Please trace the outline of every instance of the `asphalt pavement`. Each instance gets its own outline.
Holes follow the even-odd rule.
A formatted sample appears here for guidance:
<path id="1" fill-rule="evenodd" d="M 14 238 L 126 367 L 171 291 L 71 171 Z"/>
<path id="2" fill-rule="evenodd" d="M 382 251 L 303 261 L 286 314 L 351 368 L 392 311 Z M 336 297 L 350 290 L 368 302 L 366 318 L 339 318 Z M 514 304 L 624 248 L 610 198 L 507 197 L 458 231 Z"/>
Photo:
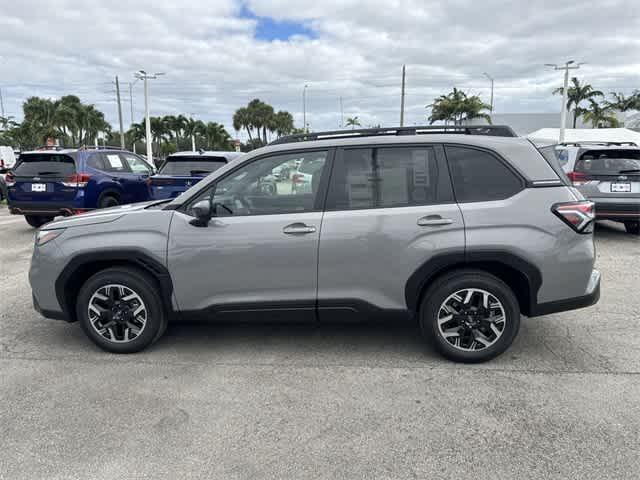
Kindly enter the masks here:
<path id="1" fill-rule="evenodd" d="M 597 266 L 603 272 L 602 298 L 595 307 L 523 321 L 518 339 L 504 355 L 488 363 L 472 366 L 451 363 L 436 355 L 421 339 L 417 328 L 410 325 L 269 325 L 171 324 L 165 336 L 147 352 L 120 357 L 99 351 L 83 335 L 78 325 L 44 319 L 32 309 L 27 274 L 34 232 L 21 217 L 10 216 L 0 204 L 0 479 L 303 479 L 310 478 L 333 479 L 638 479 L 640 466 L 640 238 L 626 234 L 620 226 L 606 222 L 597 226 Z"/>

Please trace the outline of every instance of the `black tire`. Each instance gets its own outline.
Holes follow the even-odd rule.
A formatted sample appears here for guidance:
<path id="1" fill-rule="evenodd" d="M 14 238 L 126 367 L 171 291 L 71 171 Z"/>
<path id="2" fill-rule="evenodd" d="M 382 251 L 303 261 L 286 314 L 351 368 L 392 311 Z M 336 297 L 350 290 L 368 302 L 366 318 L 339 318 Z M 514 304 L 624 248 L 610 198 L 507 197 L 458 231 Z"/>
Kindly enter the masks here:
<path id="1" fill-rule="evenodd" d="M 518 302 L 512 290 L 501 280 L 491 274 L 478 270 L 457 270 L 444 275 L 436 280 L 426 291 L 421 303 L 419 315 L 420 326 L 423 334 L 444 357 L 457 362 L 474 363 L 487 361 L 501 354 L 511 345 L 519 330 L 520 324 L 520 311 Z M 491 345 L 478 350 L 470 351 L 464 351 L 457 348 L 444 338 L 438 326 L 438 313 L 443 303 L 453 293 L 470 288 L 481 289 L 489 293 L 497 299 L 502 305 L 505 315 L 504 329 L 500 337 Z"/>
<path id="2" fill-rule="evenodd" d="M 624 223 L 627 233 L 631 234 L 640 235 L 640 221 L 625 221 Z"/>
<path id="3" fill-rule="evenodd" d="M 98 202 L 98 208 L 100 209 L 114 207 L 120 205 L 118 198 L 111 194 L 103 194 L 99 197 Z"/>
<path id="4" fill-rule="evenodd" d="M 77 317 L 84 332 L 97 346 L 106 351 L 114 353 L 133 353 L 141 351 L 151 345 L 160 338 L 167 328 L 168 317 L 158 292 L 158 286 L 148 274 L 137 269 L 124 266 L 107 269 L 95 274 L 87 280 L 80 290 L 76 304 Z M 123 343 L 117 343 L 108 339 L 93 328 L 89 319 L 89 302 L 94 293 L 102 287 L 111 284 L 117 284 L 125 286 L 140 296 L 147 310 L 147 316 L 146 323 L 140 334 L 131 340 Z"/>
<path id="5" fill-rule="evenodd" d="M 26 222 L 31 226 L 35 228 L 38 228 L 47 223 L 52 221 L 55 218 L 52 216 L 42 216 L 26 215 L 25 218 Z"/>

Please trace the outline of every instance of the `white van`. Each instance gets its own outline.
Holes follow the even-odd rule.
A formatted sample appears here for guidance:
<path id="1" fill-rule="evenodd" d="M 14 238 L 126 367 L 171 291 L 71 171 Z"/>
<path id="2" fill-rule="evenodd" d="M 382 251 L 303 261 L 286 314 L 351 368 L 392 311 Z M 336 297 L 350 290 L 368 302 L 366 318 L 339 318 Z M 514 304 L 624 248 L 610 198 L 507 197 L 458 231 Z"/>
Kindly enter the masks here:
<path id="1" fill-rule="evenodd" d="M 9 146 L 0 146 L 0 169 L 8 169 L 13 168 L 16 162 L 16 159 L 13 148 Z"/>

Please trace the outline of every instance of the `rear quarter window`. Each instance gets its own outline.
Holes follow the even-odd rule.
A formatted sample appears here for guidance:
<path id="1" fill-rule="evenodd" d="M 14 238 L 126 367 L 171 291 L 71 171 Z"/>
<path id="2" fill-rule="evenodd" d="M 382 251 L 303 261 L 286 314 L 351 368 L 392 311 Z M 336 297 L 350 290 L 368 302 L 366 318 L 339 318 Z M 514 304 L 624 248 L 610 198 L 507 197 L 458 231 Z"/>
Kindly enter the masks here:
<path id="1" fill-rule="evenodd" d="M 459 203 L 479 202 L 505 199 L 514 195 L 524 188 L 524 184 L 520 177 L 518 176 L 499 159 L 494 155 L 486 151 L 467 147 L 455 146 L 447 146 L 445 150 L 451 173 L 456 199 Z"/>
<path id="2" fill-rule="evenodd" d="M 75 160 L 71 156 L 64 154 L 30 153 L 28 154 L 22 154 L 18 163 L 12 171 L 18 176 L 67 176 L 76 172 Z"/>

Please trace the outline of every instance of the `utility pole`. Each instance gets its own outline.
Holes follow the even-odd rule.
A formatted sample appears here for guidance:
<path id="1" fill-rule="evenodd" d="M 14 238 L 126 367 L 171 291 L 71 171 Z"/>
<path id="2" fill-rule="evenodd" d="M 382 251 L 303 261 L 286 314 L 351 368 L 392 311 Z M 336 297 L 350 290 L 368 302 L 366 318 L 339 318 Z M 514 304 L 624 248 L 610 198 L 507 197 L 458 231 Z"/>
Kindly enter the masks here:
<path id="1" fill-rule="evenodd" d="M 405 99 L 405 79 L 406 67 L 404 64 L 402 67 L 402 77 L 401 96 L 400 119 L 400 127 L 404 127 L 404 121 Z"/>
<path id="2" fill-rule="evenodd" d="M 341 117 L 340 128 L 343 128 L 344 126 L 344 122 L 343 103 L 343 99 L 341 95 L 340 97 L 340 107 Z"/>
<path id="3" fill-rule="evenodd" d="M 565 133 L 566 123 L 568 87 L 569 74 L 569 70 L 574 69 L 578 69 L 584 63 L 578 63 L 576 64 L 574 60 L 571 60 L 566 62 L 563 66 L 559 66 L 556 64 L 545 64 L 545 66 L 553 67 L 556 70 L 564 70 L 564 79 L 562 101 L 560 126 L 559 139 L 559 143 L 563 143 L 565 139 Z"/>
<path id="4" fill-rule="evenodd" d="M 305 84 L 303 90 L 303 129 L 305 133 L 308 133 L 306 119 L 306 90 L 308 86 L 309 85 Z"/>
<path id="5" fill-rule="evenodd" d="M 148 79 L 155 79 L 159 76 L 165 74 L 161 72 L 152 74 L 147 74 L 145 70 L 141 70 L 135 73 L 135 77 L 144 81 L 145 110 L 145 127 L 146 133 L 145 137 L 147 154 L 147 161 L 153 165 L 153 157 L 151 133 L 150 123 L 149 108 Z"/>
<path id="6" fill-rule="evenodd" d="M 493 113 L 494 105 L 494 79 L 488 73 L 485 72 L 482 74 L 490 80 L 491 89 L 490 98 L 490 112 Z"/>
<path id="7" fill-rule="evenodd" d="M 121 148 L 124 150 L 125 148 L 125 140 L 123 126 L 122 110 L 118 76 L 116 75 L 115 79 L 116 91 L 118 111 L 119 123 Z"/>

